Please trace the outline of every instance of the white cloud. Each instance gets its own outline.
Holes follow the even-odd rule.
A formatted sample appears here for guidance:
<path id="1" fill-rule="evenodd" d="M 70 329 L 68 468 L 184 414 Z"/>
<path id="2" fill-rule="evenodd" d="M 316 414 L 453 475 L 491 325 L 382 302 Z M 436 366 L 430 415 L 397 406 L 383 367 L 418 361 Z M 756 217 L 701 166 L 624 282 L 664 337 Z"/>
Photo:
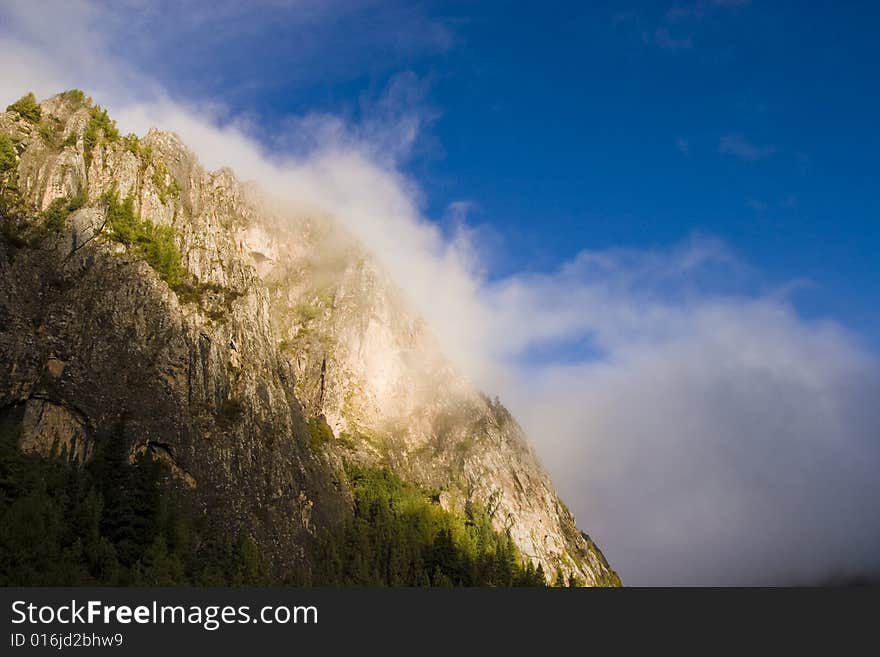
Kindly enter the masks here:
<path id="1" fill-rule="evenodd" d="M 880 368 L 853 337 L 834 324 L 804 322 L 778 294 L 747 298 L 715 297 L 703 294 L 674 301 L 644 293 L 641 283 L 631 284 L 631 265 L 604 279 L 582 281 L 580 289 L 567 279 L 560 280 L 559 296 L 591 300 L 580 307 L 604 356 L 591 362 L 520 368 L 506 394 L 535 438 L 565 497 L 572 500 L 582 526 L 601 539 L 609 557 L 631 584 L 755 584 L 809 582 L 837 573 L 880 566 L 880 514 L 875 503 L 880 487 L 875 473 L 880 460 L 880 415 L 870 400 L 880 395 Z M 677 256 L 668 253 L 668 267 L 676 268 Z"/>
<path id="2" fill-rule="evenodd" d="M 719 144 L 719 152 L 723 154 L 727 154 L 735 156 L 747 162 L 753 162 L 770 157 L 776 153 L 775 147 L 769 146 L 759 146 L 740 136 L 736 135 L 726 135 L 721 138 Z"/>
<path id="3" fill-rule="evenodd" d="M 449 208 L 461 226 L 451 237 L 422 215 L 419 187 L 395 168 L 433 114 L 420 108 L 419 81 L 403 75 L 367 119 L 356 123 L 320 113 L 293 119 L 286 125 L 311 136 L 278 135 L 282 150 L 269 153 L 251 136 L 251 127 L 210 100 L 198 106 L 174 101 L 154 79 L 110 57 L 88 5 L 67 3 L 51 9 L 18 2 L 0 10 L 6 29 L 0 39 L 0 54 L 11 73 L 0 82 L 0 94 L 11 100 L 30 88 L 44 95 L 72 86 L 84 88 L 108 105 L 124 131 L 143 132 L 152 125 L 176 131 L 208 167 L 231 166 L 243 179 L 255 179 L 276 195 L 317 204 L 337 216 L 376 254 L 428 321 L 449 355 L 483 388 L 506 399 L 528 430 L 570 506 L 628 583 L 757 583 L 821 577 L 838 569 L 866 569 L 880 566 L 880 519 L 877 511 L 880 422 L 874 401 L 880 392 L 880 367 L 854 337 L 832 322 L 805 322 L 779 292 L 756 293 L 736 283 L 754 275 L 717 241 L 698 237 L 671 249 L 586 251 L 551 273 L 514 275 L 490 282 L 478 265 L 476 236 L 467 229 L 465 205 Z M 552 356 L 554 347 L 587 342 L 592 356 L 575 362 Z M 734 139 L 721 149 L 749 160 L 769 155 L 768 150 Z M 545 346 L 544 358 L 529 357 Z"/>

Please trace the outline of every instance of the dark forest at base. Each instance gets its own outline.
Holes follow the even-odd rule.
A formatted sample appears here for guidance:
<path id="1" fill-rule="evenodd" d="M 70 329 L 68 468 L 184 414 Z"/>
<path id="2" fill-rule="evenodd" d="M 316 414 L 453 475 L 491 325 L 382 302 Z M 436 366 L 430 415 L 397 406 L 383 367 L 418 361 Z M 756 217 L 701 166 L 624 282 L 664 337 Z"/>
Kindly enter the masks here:
<path id="1" fill-rule="evenodd" d="M 317 585 L 340 586 L 544 586 L 544 573 L 522 557 L 508 534 L 494 530 L 486 510 L 471 504 L 459 512 L 442 508 L 436 493 L 405 482 L 385 469 L 349 468 L 346 473 L 355 498 L 353 515 L 343 524 L 321 534 L 310 548 L 310 568 L 275 576 L 245 528 L 234 532 L 186 512 L 181 493 L 167 487 L 165 465 L 146 451 L 130 461 L 126 441 L 119 431 L 97 438 L 94 454 L 85 465 L 70 464 L 65 449 L 48 458 L 20 450 L 18 424 L 8 415 L 0 423 L 0 585 L 125 585 L 144 586 Z M 581 584 L 556 578 L 555 584 Z"/>

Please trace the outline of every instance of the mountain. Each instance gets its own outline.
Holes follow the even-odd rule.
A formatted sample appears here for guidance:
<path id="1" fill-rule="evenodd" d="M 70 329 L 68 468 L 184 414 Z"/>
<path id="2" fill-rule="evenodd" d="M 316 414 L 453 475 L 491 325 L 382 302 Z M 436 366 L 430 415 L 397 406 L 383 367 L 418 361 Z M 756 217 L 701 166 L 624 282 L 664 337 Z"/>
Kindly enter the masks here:
<path id="1" fill-rule="evenodd" d="M 479 392 L 442 354 L 428 329 L 378 263 L 333 217 L 313 209 L 293 208 L 272 201 L 255 186 L 239 183 L 228 169 L 207 172 L 174 134 L 152 129 L 143 137 L 121 136 L 107 113 L 78 91 L 68 91 L 40 103 L 26 96 L 0 115 L 0 203 L 3 232 L 0 248 L 0 419 L 16 429 L 21 451 L 46 455 L 62 452 L 75 469 L 94 460 L 103 437 L 122 442 L 129 464 L 145 456 L 164 465 L 164 486 L 191 517 L 216 523 L 229 535 L 246 535 L 274 572 L 313 571 L 316 545 L 322 534 L 348 522 L 359 505 L 353 472 L 390 472 L 402 486 L 415 486 L 449 516 L 472 518 L 476 507 L 487 513 L 493 531 L 510 537 L 521 559 L 553 577 L 589 585 L 619 585 L 620 581 L 590 538 L 581 532 L 528 445 L 522 429 L 503 405 Z"/>

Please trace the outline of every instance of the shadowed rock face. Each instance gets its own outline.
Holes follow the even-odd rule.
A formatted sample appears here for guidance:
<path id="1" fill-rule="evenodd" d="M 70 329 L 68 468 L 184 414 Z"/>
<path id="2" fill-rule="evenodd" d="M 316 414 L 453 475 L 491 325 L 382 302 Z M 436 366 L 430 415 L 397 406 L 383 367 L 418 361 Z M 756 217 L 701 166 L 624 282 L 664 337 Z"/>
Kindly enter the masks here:
<path id="1" fill-rule="evenodd" d="M 526 443 L 522 430 L 502 405 L 483 396 L 443 358 L 427 328 L 378 265 L 330 216 L 271 204 L 252 189 L 237 183 L 229 171 L 205 172 L 174 135 L 153 130 L 138 141 L 89 134 L 90 108 L 83 101 L 61 94 L 41 104 L 45 123 L 38 127 L 9 112 L 0 115 L 0 133 L 10 136 L 18 157 L 15 169 L 0 174 L 4 185 L 18 188 L 3 195 L 4 238 L 0 243 L 0 408 L 21 414 L 22 448 L 45 452 L 63 446 L 73 460 L 89 459 L 95 435 L 115 430 L 126 437 L 132 454 L 148 449 L 171 466 L 171 483 L 191 490 L 200 513 L 217 515 L 233 532 L 245 527 L 279 568 L 297 564 L 315 531 L 344 517 L 351 502 L 341 465 L 346 461 L 391 467 L 403 478 L 438 490 L 441 505 L 460 509 L 476 501 L 488 508 L 497 529 L 508 529 L 521 551 L 552 574 L 560 570 L 595 585 L 620 583 L 598 550 L 579 530 Z M 104 193 L 111 189 L 131 198 L 140 217 L 173 228 L 184 272 L 183 283 L 172 290 L 137 252 L 108 238 Z M 38 214 L 58 198 L 72 198 L 83 194 L 86 203 L 49 231 Z"/>

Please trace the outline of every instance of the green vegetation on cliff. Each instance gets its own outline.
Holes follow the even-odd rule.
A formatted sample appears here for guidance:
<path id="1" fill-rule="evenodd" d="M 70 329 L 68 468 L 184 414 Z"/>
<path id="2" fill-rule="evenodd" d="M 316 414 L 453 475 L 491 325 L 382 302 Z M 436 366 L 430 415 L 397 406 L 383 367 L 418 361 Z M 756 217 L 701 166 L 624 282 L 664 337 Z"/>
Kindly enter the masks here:
<path id="1" fill-rule="evenodd" d="M 0 133 L 0 173 L 4 173 L 14 168 L 17 162 L 16 153 L 12 142 L 8 135 Z"/>
<path id="2" fill-rule="evenodd" d="M 165 204 L 171 198 L 179 198 L 180 194 L 180 186 L 176 179 L 170 174 L 164 161 L 160 160 L 154 166 L 154 170 L 151 179 L 159 197 L 161 203 Z"/>
<path id="3" fill-rule="evenodd" d="M 112 142 L 120 140 L 120 135 L 115 122 L 109 116 L 106 110 L 97 104 L 89 108 L 89 121 L 83 133 L 84 155 L 86 166 L 90 165 L 93 149 L 104 141 Z"/>
<path id="4" fill-rule="evenodd" d="M 43 221 L 43 229 L 48 234 L 60 232 L 63 228 L 66 220 L 69 214 L 83 207 L 87 199 L 85 189 L 70 200 L 63 197 L 56 198 L 52 202 L 41 214 Z"/>
<path id="5" fill-rule="evenodd" d="M 5 110 L 18 113 L 21 118 L 31 123 L 36 124 L 40 121 L 42 115 L 41 108 L 34 95 L 33 92 L 29 92 L 7 107 Z"/>
<path id="6" fill-rule="evenodd" d="M 82 90 L 74 88 L 64 91 L 59 94 L 60 98 L 66 103 L 74 108 L 79 107 L 83 105 L 90 104 L 91 99 L 87 97 Z"/>
<path id="7" fill-rule="evenodd" d="M 15 220 L 17 214 L 24 210 L 20 197 L 14 192 L 7 194 L 0 193 L 0 216 L 3 220 L 0 238 L 18 248 L 38 248 L 47 237 L 58 234 L 63 231 L 68 215 L 84 206 L 87 200 L 85 189 L 75 196 L 71 198 L 60 197 L 53 200 L 45 210 L 37 215 L 38 220 L 31 223 L 22 223 Z M 33 214 L 32 210 L 27 213 Z"/>
<path id="8" fill-rule="evenodd" d="M 173 287 L 182 283 L 183 269 L 181 263 L 181 255 L 175 243 L 175 231 L 172 226 L 158 225 L 148 220 L 141 219 L 136 213 L 134 207 L 134 195 L 130 194 L 120 201 L 118 190 L 114 188 L 104 193 L 101 197 L 107 208 L 107 222 L 111 236 L 115 241 L 138 248 L 148 263 L 159 275 L 164 280 Z"/>
<path id="9" fill-rule="evenodd" d="M 328 585 L 363 586 L 544 586 L 543 570 L 525 563 L 509 535 L 495 531 L 486 512 L 478 506 L 469 506 L 464 513 L 454 513 L 443 509 L 435 497 L 417 486 L 404 482 L 388 470 L 350 467 L 348 476 L 355 498 L 354 517 L 341 527 L 325 535 L 319 543 L 316 581 Z"/>
<path id="10" fill-rule="evenodd" d="M 333 433 L 323 416 L 308 419 L 309 435 L 309 440 L 310 446 L 313 451 L 330 442 L 334 439 Z"/>

